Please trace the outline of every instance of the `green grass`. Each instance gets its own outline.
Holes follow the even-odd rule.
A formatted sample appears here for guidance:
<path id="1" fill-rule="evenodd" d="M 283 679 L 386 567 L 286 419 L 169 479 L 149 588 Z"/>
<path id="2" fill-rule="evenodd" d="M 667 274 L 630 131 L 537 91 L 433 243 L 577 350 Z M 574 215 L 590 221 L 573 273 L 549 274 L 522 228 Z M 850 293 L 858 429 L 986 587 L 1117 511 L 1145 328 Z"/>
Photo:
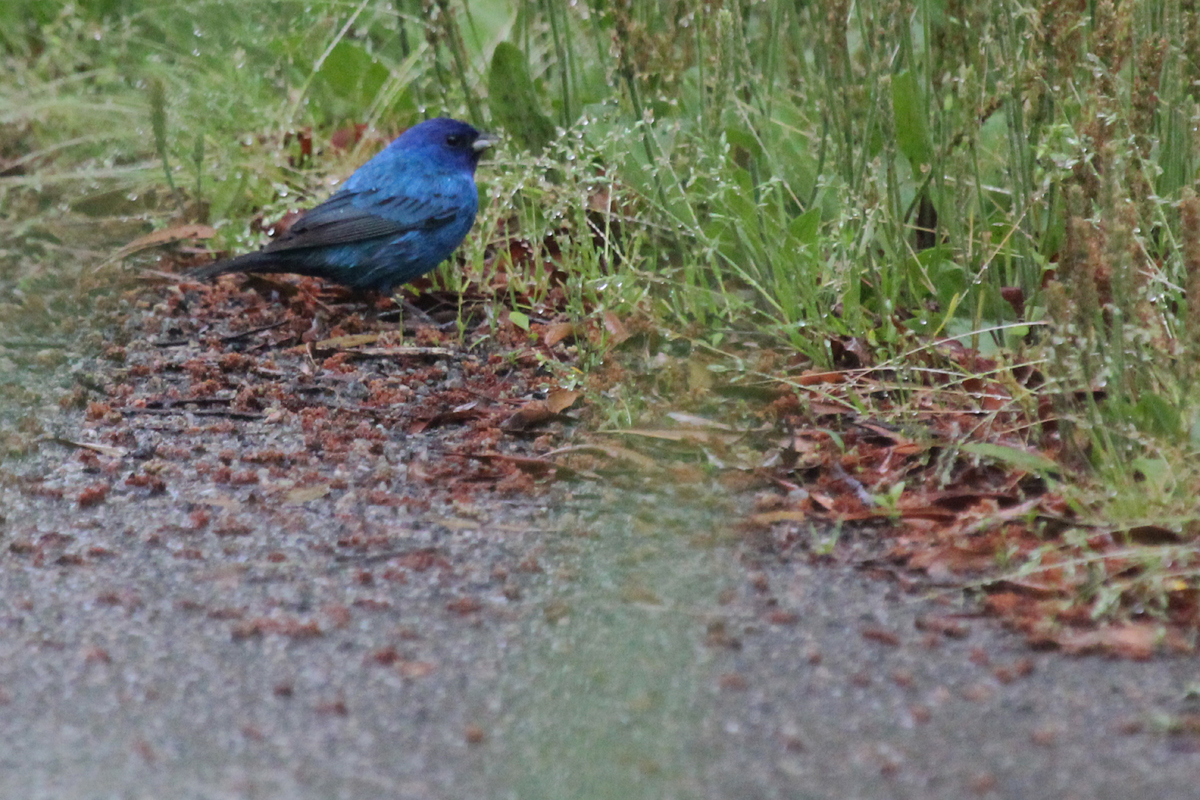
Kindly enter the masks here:
<path id="1" fill-rule="evenodd" d="M 1028 439 L 1051 448 L 1070 470 L 1073 498 L 1084 515 L 1117 527 L 1193 518 L 1200 478 L 1190 466 L 1200 442 L 1195 384 L 1200 371 L 1200 318 L 1189 298 L 1200 292 L 1200 209 L 1197 205 L 1200 21 L 1184 2 L 1082 4 L 965 0 L 709 3 L 661 0 L 508 3 L 495 1 L 196 2 L 185 15 L 171 2 L 18 0 L 0 5 L 0 285 L 6 293 L 0 315 L 48 332 L 64 318 L 102 312 L 106 283 L 89 270 L 120 244 L 153 227 L 201 220 L 218 228 L 217 247 L 251 247 L 249 221 L 319 197 L 364 159 L 375 142 L 428 115 L 447 113 L 506 130 L 509 144 L 480 174 L 486 192 L 481 220 L 464 253 L 466 270 L 442 270 L 444 284 L 456 289 L 504 263 L 484 256 L 502 220 L 528 240 L 537 264 L 552 237 L 568 274 L 568 308 L 576 317 L 604 310 L 647 316 L 660 328 L 716 351 L 732 332 L 752 332 L 783 351 L 803 353 L 817 369 L 834 365 L 833 342 L 854 336 L 902 387 L 921 378 L 912 356 L 932 337 L 955 337 L 1006 364 L 1033 364 L 1045 377 L 1038 393 L 1055 400 L 1056 434 L 1031 425 Z M 548 274 L 515 271 L 508 299 L 546 297 Z M 375 134 L 347 153 L 327 146 L 335 129 L 365 123 Z M 293 133 L 310 128 L 318 148 L 303 161 Z"/>

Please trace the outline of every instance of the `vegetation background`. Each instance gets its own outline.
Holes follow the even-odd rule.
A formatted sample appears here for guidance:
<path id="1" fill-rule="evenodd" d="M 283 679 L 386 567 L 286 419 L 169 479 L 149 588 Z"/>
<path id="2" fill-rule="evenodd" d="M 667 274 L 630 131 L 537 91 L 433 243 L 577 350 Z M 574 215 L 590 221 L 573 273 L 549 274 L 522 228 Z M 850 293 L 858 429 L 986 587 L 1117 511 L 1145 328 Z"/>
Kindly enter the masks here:
<path id="1" fill-rule="evenodd" d="M 1200 152 L 1200 21 L 1193 0 L 861 0 L 857 2 L 649 0 L 510 3 L 502 0 L 201 0 L 6 0 L 0 14 L 0 333 L 12 340 L 102 342 L 145 258 L 118 249 L 148 232 L 201 223 L 214 226 L 213 250 L 244 250 L 260 241 L 251 224 L 319 198 L 392 135 L 426 116 L 453 115 L 508 134 L 504 151 L 481 172 L 482 216 L 460 262 L 439 275 L 446 287 L 489 286 L 497 270 L 508 276 L 499 301 L 520 314 L 550 291 L 549 257 L 566 272 L 567 313 L 578 319 L 606 311 L 642 319 L 719 371 L 751 370 L 727 344 L 746 340 L 819 369 L 842 369 L 848 346 L 888 389 L 846 393 L 857 409 L 901 423 L 930 401 L 974 408 L 982 418 L 1021 419 L 991 458 L 1033 472 L 1060 489 L 1077 518 L 1120 532 L 1159 526 L 1179 545 L 1169 551 L 1124 542 L 1144 568 L 1092 610 L 1166 608 L 1172 597 L 1196 588 L 1200 359 L 1200 203 L 1195 193 Z M 4 404 L 14 410 L 39 399 L 22 381 L 0 378 Z M 518 234 L 533 253 L 518 270 L 497 255 L 499 242 Z M 613 425 L 636 419 L 640 399 L 630 391 L 607 410 Z M 19 452 L 21 413 L 3 414 L 6 449 Z M 979 358 L 929 360 L 930 351 L 953 342 Z M 972 381 L 984 376 L 1008 388 L 999 405 Z M 33 353 L 20 367 L 55 368 L 58 356 Z"/>

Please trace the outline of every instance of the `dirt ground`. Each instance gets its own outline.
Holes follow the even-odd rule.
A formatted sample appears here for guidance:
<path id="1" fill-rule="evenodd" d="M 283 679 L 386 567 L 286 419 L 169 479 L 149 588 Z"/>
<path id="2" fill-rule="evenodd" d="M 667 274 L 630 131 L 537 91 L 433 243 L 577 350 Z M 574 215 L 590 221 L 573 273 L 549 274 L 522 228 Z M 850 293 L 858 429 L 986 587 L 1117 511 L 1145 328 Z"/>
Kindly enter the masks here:
<path id="1" fill-rule="evenodd" d="M 220 292 L 168 287 L 141 304 L 98 358 L 71 357 L 80 388 L 75 402 L 37 412 L 43 433 L 31 454 L 5 463 L 0 479 L 0 796 L 31 798 L 730 798 L 1193 798 L 1200 761 L 1200 702 L 1194 656 L 1163 656 L 1147 662 L 1078 658 L 1031 650 L 957 593 L 877 570 L 878 532 L 868 527 L 846 532 L 826 556 L 818 546 L 777 549 L 738 526 L 748 499 L 706 482 L 677 486 L 625 474 L 539 475 L 530 465 L 542 452 L 576 443 L 579 426 L 550 403 L 555 383 L 504 334 L 469 340 L 469 350 L 423 319 L 401 341 L 395 316 L 351 301 L 335 306 L 307 291 L 290 296 L 229 282 Z"/>

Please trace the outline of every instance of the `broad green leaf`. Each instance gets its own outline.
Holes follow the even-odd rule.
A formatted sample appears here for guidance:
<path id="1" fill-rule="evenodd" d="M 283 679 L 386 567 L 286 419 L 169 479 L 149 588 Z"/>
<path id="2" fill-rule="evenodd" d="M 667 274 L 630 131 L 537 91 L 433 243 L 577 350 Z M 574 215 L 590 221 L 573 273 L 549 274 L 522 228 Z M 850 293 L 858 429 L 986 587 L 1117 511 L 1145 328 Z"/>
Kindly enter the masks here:
<path id="1" fill-rule="evenodd" d="M 1179 409 L 1173 404 L 1156 394 L 1148 393 L 1140 398 L 1133 410 L 1134 415 L 1138 422 L 1140 427 L 1149 432 L 1157 435 L 1173 437 L 1182 435 L 1182 420 Z"/>
<path id="2" fill-rule="evenodd" d="M 540 154 L 555 137 L 556 131 L 554 124 L 541 110 L 536 87 L 528 72 L 525 55 L 519 48 L 509 42 L 502 42 L 495 48 L 488 75 L 488 95 L 492 116 L 520 147 Z"/>
<path id="3" fill-rule="evenodd" d="M 1132 460 L 1129 465 L 1140 474 L 1148 487 L 1153 489 L 1155 494 L 1160 494 L 1170 488 L 1173 471 L 1170 463 L 1164 459 L 1158 458 L 1139 457 Z"/>
<path id="4" fill-rule="evenodd" d="M 744 164 L 751 160 L 756 160 L 761 158 L 763 154 L 762 146 L 753 133 L 743 127 L 730 125 L 725 131 L 727 141 L 731 146 L 731 153 L 736 163 Z"/>
<path id="5" fill-rule="evenodd" d="M 901 151 L 908 159 L 915 169 L 919 165 L 932 163 L 932 151 L 926 118 L 925 108 L 915 76 L 910 70 L 893 76 L 892 91 L 897 143 Z"/>
<path id="6" fill-rule="evenodd" d="M 528 331 L 530 328 L 530 319 L 525 313 L 514 310 L 509 312 L 509 318 L 512 323 L 523 330 Z"/>
<path id="7" fill-rule="evenodd" d="M 355 118 L 369 107 L 388 78 L 388 69 L 359 44 L 344 39 L 332 49 L 313 79 L 311 94 L 320 111 L 330 120 Z"/>
<path id="8" fill-rule="evenodd" d="M 816 245 L 821 219 L 821 210 L 819 206 L 815 206 L 791 220 L 788 226 L 789 232 L 801 245 Z"/>

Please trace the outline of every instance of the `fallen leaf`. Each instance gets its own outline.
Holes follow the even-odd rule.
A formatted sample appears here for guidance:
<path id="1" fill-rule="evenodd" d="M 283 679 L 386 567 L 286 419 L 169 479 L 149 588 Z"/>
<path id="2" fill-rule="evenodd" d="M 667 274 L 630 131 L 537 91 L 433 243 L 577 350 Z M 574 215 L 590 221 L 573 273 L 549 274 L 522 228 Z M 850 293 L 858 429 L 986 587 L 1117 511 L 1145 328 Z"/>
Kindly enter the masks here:
<path id="1" fill-rule="evenodd" d="M 1139 660 L 1147 660 L 1153 656 L 1160 638 L 1160 633 L 1157 625 L 1131 623 L 1106 626 L 1096 630 L 1076 633 L 1063 633 L 1057 640 L 1065 653 L 1073 655 L 1102 652 Z"/>
<path id="2" fill-rule="evenodd" d="M 314 343 L 312 347 L 317 350 L 339 350 L 356 348 L 377 342 L 383 334 L 377 333 L 368 333 L 335 337 Z"/>
<path id="3" fill-rule="evenodd" d="M 388 346 L 386 347 L 364 347 L 344 351 L 353 356 L 364 358 L 391 358 L 414 357 L 456 357 L 460 352 L 450 348 L 431 346 Z"/>
<path id="4" fill-rule="evenodd" d="M 578 335 L 574 323 L 564 322 L 550 324 L 545 327 L 543 334 L 543 343 L 548 347 L 552 347 L 559 342 L 569 338 L 574 338 Z"/>
<path id="5" fill-rule="evenodd" d="M 430 428 L 460 423 L 486 416 L 489 412 L 478 407 L 478 401 L 473 401 L 425 419 L 416 420 L 409 428 L 409 432 L 415 434 Z"/>
<path id="6" fill-rule="evenodd" d="M 97 453 L 103 455 L 116 458 L 122 458 L 128 454 L 128 450 L 125 448 L 94 443 L 75 441 L 60 437 L 51 437 L 51 441 L 67 446 L 89 450 Z"/>
<path id="7" fill-rule="evenodd" d="M 1025 309 L 1025 298 L 1023 290 L 1019 287 L 1013 286 L 1005 286 L 1000 288 L 1000 294 L 1003 299 L 1010 304 L 1019 320 L 1024 317 Z"/>
<path id="8" fill-rule="evenodd" d="M 549 393 L 545 402 L 548 409 L 554 414 L 559 414 L 571 407 L 582 394 L 576 391 L 562 389 L 558 389 Z"/>
<path id="9" fill-rule="evenodd" d="M 468 615 L 479 611 L 483 609 L 483 603 L 475 597 L 461 597 L 446 603 L 447 610 L 460 615 Z"/>
<path id="10" fill-rule="evenodd" d="M 657 439 L 676 442 L 710 443 L 735 444 L 744 434 L 736 433 L 727 433 L 712 429 L 705 429 L 693 428 L 691 429 L 620 429 L 599 432 L 608 435 L 621 435 Z"/>
<path id="11" fill-rule="evenodd" d="M 964 638 L 970 634 L 970 626 L 965 622 L 952 616 L 927 614 L 918 616 L 914 621 L 914 625 L 918 630 L 937 633 L 952 638 Z"/>
<path id="12" fill-rule="evenodd" d="M 890 646 L 898 646 L 901 642 L 900 637 L 894 632 L 888 629 L 878 625 L 868 625 L 860 628 L 860 633 L 864 639 L 876 642 Z"/>
<path id="13" fill-rule="evenodd" d="M 484 461 L 495 461 L 511 464 L 524 472 L 539 477 L 549 475 L 562 478 L 571 478 L 577 475 L 576 471 L 570 469 L 543 458 L 516 456 L 498 453 L 471 454 L 472 458 Z"/>
<path id="14" fill-rule="evenodd" d="M 797 510 L 779 510 L 755 514 L 750 517 L 750 522 L 757 525 L 767 526 L 781 522 L 804 522 L 810 519 L 810 515 L 803 511 Z"/>
<path id="15" fill-rule="evenodd" d="M 201 224 L 185 224 L 164 229 L 139 237 L 123 247 L 103 263 L 106 264 L 121 260 L 135 253 L 148 249 L 190 239 L 209 239 L 216 235 L 217 231 L 212 227 Z"/>
<path id="16" fill-rule="evenodd" d="M 808 409 L 813 415 L 820 416 L 838 416 L 853 415 L 857 413 L 855 409 L 847 403 L 841 403 L 830 401 L 813 400 L 808 403 Z"/>
<path id="17" fill-rule="evenodd" d="M 299 487 L 289 490 L 284 497 L 284 503 L 291 505 L 299 505 L 310 501 L 319 499 L 327 495 L 330 491 L 330 486 L 325 484 L 306 487 Z"/>
<path id="18" fill-rule="evenodd" d="M 661 468 L 656 461 L 638 452 L 615 445 L 604 443 L 591 443 L 580 445 L 574 445 L 557 449 L 542 455 L 545 459 L 553 456 L 579 452 L 589 452 L 601 454 L 613 459 L 627 462 L 644 471 L 656 471 Z"/>
<path id="19" fill-rule="evenodd" d="M 1126 534 L 1132 542 L 1142 545 L 1166 545 L 1180 543 L 1181 537 L 1180 532 L 1158 525 L 1142 525 L 1127 529 Z"/>
<path id="20" fill-rule="evenodd" d="M 603 313 L 603 325 L 610 335 L 609 342 L 611 346 L 615 346 L 619 345 L 628 339 L 631 335 L 619 318 L 612 311 L 607 311 Z"/>
<path id="21" fill-rule="evenodd" d="M 734 427 L 730 425 L 718 422 L 699 416 L 682 412 L 668 412 L 667 417 L 686 427 L 702 429 L 710 429 L 726 431 L 735 431 Z"/>
<path id="22" fill-rule="evenodd" d="M 840 383 L 845 381 L 845 373 L 841 371 L 823 371 L 819 372 L 804 372 L 793 380 L 801 386 L 808 386 L 822 384 L 827 384 Z"/>
<path id="23" fill-rule="evenodd" d="M 343 151 L 348 150 L 360 141 L 368 126 L 363 123 L 358 123 L 340 128 L 333 133 L 330 138 L 330 144 L 334 149 Z M 311 137 L 309 141 L 311 146 Z"/>
<path id="24" fill-rule="evenodd" d="M 547 407 L 546 401 L 534 401 L 519 410 L 502 422 L 500 426 L 501 430 L 511 433 L 525 431 L 544 424 L 554 419 L 558 415 Z"/>

